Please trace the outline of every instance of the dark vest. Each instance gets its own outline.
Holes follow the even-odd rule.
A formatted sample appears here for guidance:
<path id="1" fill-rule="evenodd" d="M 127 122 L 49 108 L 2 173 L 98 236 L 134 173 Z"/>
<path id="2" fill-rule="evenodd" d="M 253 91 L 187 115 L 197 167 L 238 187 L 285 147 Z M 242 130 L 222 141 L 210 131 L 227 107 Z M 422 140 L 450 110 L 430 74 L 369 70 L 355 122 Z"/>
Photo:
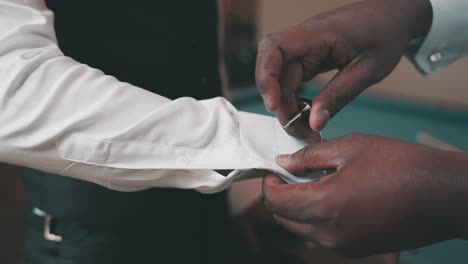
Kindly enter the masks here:
<path id="1" fill-rule="evenodd" d="M 99 69 L 124 81 L 173 99 L 182 96 L 188 96 L 200 99 L 219 96 L 221 92 L 218 70 L 217 23 L 216 1 L 201 1 L 185 0 L 181 1 L 121 0 L 83 0 L 77 1 L 47 0 L 48 7 L 55 13 L 55 27 L 59 44 L 64 53 L 78 61 Z M 116 230 L 143 231 L 155 240 L 143 243 L 154 243 L 146 246 L 173 254 L 186 254 L 183 252 L 196 252 L 207 255 L 221 252 L 227 248 L 226 237 L 228 226 L 228 218 L 225 194 L 203 195 L 191 190 L 155 189 L 129 193 L 117 192 L 89 183 L 60 176 L 52 175 L 24 168 L 24 182 L 31 205 L 38 207 L 54 216 L 62 223 L 72 223 L 88 227 L 92 230 Z M 140 241 L 133 241 L 137 246 Z"/>

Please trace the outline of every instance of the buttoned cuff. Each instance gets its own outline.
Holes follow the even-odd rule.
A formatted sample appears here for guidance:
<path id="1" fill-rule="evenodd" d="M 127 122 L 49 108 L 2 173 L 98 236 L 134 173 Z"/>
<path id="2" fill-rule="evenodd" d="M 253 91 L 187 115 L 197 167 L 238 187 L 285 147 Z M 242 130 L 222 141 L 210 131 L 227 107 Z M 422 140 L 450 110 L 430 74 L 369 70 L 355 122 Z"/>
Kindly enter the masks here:
<path id="1" fill-rule="evenodd" d="M 468 1 L 464 0 L 431 0 L 433 11 L 433 20 L 431 28 L 427 36 L 424 38 L 413 41 L 410 45 L 406 54 L 413 63 L 423 74 L 428 75 L 432 74 L 438 71 L 459 59 L 467 54 L 468 44 L 468 16 L 465 14 L 468 9 Z"/>

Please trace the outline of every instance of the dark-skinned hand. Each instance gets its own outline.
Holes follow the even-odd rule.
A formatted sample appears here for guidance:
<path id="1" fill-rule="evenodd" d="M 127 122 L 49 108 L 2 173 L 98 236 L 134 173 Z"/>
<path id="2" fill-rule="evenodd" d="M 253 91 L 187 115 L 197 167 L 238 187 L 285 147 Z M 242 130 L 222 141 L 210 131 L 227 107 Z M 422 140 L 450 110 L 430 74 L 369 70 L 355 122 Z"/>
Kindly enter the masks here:
<path id="1" fill-rule="evenodd" d="M 360 134 L 353 134 L 311 145 L 289 156 L 279 156 L 277 162 L 287 170 L 299 174 L 309 171 L 328 169 L 330 173 L 319 181 L 300 184 L 286 184 L 273 174 L 264 177 L 263 192 L 266 205 L 279 223 L 289 230 L 344 255 L 357 257 L 409 249 L 418 247 L 453 238 L 466 237 L 466 230 L 468 223 L 468 207 L 465 202 L 468 198 L 468 155 L 463 152 L 442 151 L 383 137 Z"/>
<path id="2" fill-rule="evenodd" d="M 266 210 L 264 203 L 260 200 L 233 218 L 233 237 L 232 235 L 234 249 L 232 263 L 237 263 L 248 264 L 252 263 L 259 264 L 278 264 L 282 263 L 295 264 L 358 264 L 398 264 L 398 254 L 389 254 L 381 256 L 374 256 L 365 258 L 353 259 L 348 258 L 337 255 L 327 249 L 318 246 L 313 242 L 290 232 L 275 222 L 270 212 Z"/>
<path id="3" fill-rule="evenodd" d="M 317 74 L 336 69 L 340 70 L 312 101 L 309 126 L 287 130 L 292 135 L 307 138 L 306 129 L 318 131 L 322 130 L 328 120 L 349 102 L 367 88 L 385 78 L 397 65 L 410 41 L 426 34 L 430 28 L 432 21 L 432 8 L 429 0 L 367 0 L 348 5 L 313 17 L 300 24 L 285 31 L 268 35 L 259 43 L 256 71 L 256 80 L 267 108 L 276 113 L 278 118 L 283 125 L 298 112 L 297 92 L 303 81 L 312 80 Z"/>

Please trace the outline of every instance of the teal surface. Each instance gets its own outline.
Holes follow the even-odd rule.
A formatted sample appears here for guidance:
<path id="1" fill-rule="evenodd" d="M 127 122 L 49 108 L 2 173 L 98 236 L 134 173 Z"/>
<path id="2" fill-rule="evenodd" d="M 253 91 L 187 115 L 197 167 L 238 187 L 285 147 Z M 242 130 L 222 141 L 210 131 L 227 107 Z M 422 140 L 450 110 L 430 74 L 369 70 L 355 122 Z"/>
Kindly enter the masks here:
<path id="1" fill-rule="evenodd" d="M 386 136 L 416 143 L 416 134 L 422 131 L 426 132 L 446 142 L 464 150 L 468 150 L 468 112 L 451 111 L 424 104 L 417 104 L 410 102 L 391 100 L 378 97 L 366 96 L 361 96 L 350 104 L 331 120 L 323 132 L 325 138 L 332 138 L 354 132 L 366 133 Z M 452 240 L 423 248 L 418 255 L 403 254 L 402 258 L 406 263 L 425 264 L 468 263 L 468 242 L 461 240 Z M 244 111 L 265 114 L 269 114 L 264 107 L 261 97 L 255 89 L 250 89 L 232 94 L 231 100 L 235 106 Z M 301 96 L 312 99 L 318 92 L 318 87 L 308 87 L 301 92 Z"/>

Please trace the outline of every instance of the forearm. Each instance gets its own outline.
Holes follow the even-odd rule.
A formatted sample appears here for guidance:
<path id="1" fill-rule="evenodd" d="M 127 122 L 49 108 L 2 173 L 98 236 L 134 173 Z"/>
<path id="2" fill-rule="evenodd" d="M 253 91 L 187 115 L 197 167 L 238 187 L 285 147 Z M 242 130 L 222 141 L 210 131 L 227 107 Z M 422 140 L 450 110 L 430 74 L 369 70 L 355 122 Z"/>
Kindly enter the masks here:
<path id="1" fill-rule="evenodd" d="M 468 239 L 468 207 L 466 203 L 468 200 L 468 152 L 452 152 L 448 155 L 453 156 L 453 168 L 450 168 L 455 172 L 454 179 L 455 182 L 453 190 L 454 195 L 457 199 L 453 201 L 452 209 L 455 221 L 455 226 L 457 226 L 457 234 L 459 238 Z"/>
<path id="2" fill-rule="evenodd" d="M 429 221 L 438 224 L 438 230 L 433 231 L 436 234 L 444 231 L 449 236 L 444 239 L 457 238 L 464 238 L 468 237 L 468 206 L 464 205 L 468 198 L 468 152 L 437 150 L 430 149 L 422 155 L 423 164 L 414 164 L 415 168 L 419 167 L 419 170 L 427 170 L 425 180 L 419 184 L 429 186 L 425 192 L 414 192 L 421 200 L 421 204 L 425 204 L 425 207 L 420 208 L 421 212 L 430 213 L 424 217 Z M 415 184 L 418 185 L 418 180 L 416 179 Z"/>
<path id="3" fill-rule="evenodd" d="M 85 65 L 79 63 L 63 55 L 57 46 L 52 22 L 53 14 L 46 7 L 43 1 L 30 1 L 22 3 L 15 1 L 0 1 L 0 8 L 3 12 L 0 18 L 0 62 L 1 68 L 0 101 L 2 108 L 0 119 L 2 126 L 0 133 L 0 161 L 26 166 L 58 174 L 65 168 L 70 165 L 71 161 L 63 159 L 57 149 L 56 144 L 73 134 L 86 131 L 87 136 L 98 138 L 111 138 L 137 121 L 135 117 L 142 117 L 169 102 L 169 100 L 117 80 Z"/>

